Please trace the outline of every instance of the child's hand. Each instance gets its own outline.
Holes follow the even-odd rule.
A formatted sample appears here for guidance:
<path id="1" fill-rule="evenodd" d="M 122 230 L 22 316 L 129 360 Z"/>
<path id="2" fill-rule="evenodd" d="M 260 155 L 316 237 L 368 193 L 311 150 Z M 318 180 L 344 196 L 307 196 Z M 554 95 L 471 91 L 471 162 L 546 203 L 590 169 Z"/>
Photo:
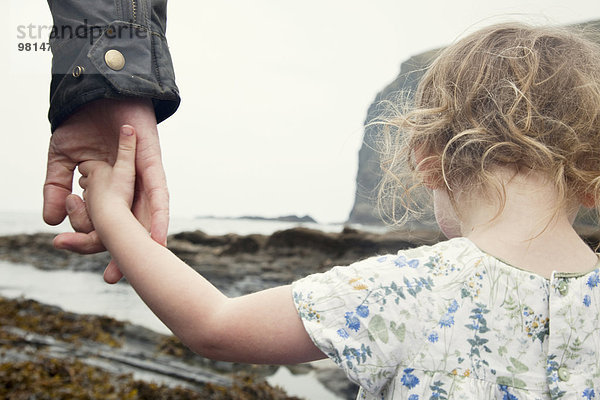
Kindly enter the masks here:
<path id="1" fill-rule="evenodd" d="M 121 126 L 117 158 L 114 166 L 102 161 L 87 161 L 80 164 L 78 168 L 82 176 L 79 183 L 83 191 L 83 197 L 87 207 L 90 218 L 95 226 L 102 223 L 107 217 L 119 210 L 130 210 L 134 197 L 136 137 L 134 128 L 129 125 Z"/>

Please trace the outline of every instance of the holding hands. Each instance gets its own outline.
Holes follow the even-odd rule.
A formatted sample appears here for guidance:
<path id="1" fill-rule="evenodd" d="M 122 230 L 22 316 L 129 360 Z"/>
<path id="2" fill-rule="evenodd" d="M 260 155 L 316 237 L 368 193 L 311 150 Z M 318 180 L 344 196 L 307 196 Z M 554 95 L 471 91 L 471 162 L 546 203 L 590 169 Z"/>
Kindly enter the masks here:
<path id="1" fill-rule="evenodd" d="M 133 127 L 126 125 L 120 128 L 120 136 L 116 161 L 112 167 L 108 162 L 90 160 L 80 163 L 78 169 L 82 176 L 79 183 L 83 191 L 83 197 L 86 204 L 88 213 L 95 227 L 101 232 L 104 224 L 110 220 L 109 216 L 114 214 L 116 210 L 130 210 L 134 199 L 134 190 L 136 175 L 135 169 L 136 147 L 136 135 Z"/>
<path id="2" fill-rule="evenodd" d="M 78 164 L 90 161 L 102 161 L 112 165 L 116 159 L 120 128 L 126 124 L 137 130 L 137 145 L 135 153 L 136 178 L 130 189 L 135 192 L 132 204 L 132 211 L 139 222 L 150 232 L 153 239 L 161 245 L 166 245 L 166 241 L 169 219 L 169 197 L 161 158 L 161 154 L 154 108 L 150 100 L 128 98 L 119 100 L 111 99 L 98 100 L 84 106 L 75 113 L 54 132 L 50 142 L 46 180 L 44 186 L 44 220 L 51 225 L 59 224 L 68 215 L 74 232 L 59 234 L 54 241 L 55 247 L 83 254 L 97 253 L 105 250 L 89 217 L 84 202 L 77 196 L 71 194 L 73 173 Z M 112 260 L 104 273 L 104 279 L 111 284 L 117 282 L 123 275 Z"/>
<path id="3" fill-rule="evenodd" d="M 128 124 L 120 128 L 118 149 L 114 165 L 104 161 L 91 160 L 80 163 L 78 169 L 82 176 L 79 183 L 82 188 L 87 211 L 99 238 L 117 261 L 131 286 L 159 318 L 189 347 L 200 354 L 215 359 L 246 362 L 275 363 L 303 362 L 323 358 L 323 354 L 313 343 L 305 331 L 296 311 L 290 286 L 284 286 L 237 298 L 228 298 L 203 277 L 168 250 L 151 239 L 142 225 L 135 218 L 130 209 L 134 201 L 134 185 L 136 181 L 136 156 L 138 140 L 135 129 Z M 256 348 L 269 348 L 269 351 L 256 352 Z"/>

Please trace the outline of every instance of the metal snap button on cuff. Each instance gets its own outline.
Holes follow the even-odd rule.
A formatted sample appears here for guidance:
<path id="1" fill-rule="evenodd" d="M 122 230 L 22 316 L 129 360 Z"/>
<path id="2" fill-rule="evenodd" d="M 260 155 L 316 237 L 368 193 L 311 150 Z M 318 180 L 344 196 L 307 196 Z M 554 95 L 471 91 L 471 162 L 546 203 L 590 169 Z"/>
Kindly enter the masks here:
<path id="1" fill-rule="evenodd" d="M 119 71 L 123 69 L 125 65 L 125 58 L 121 52 L 117 50 L 111 49 L 106 52 L 104 57 L 106 63 L 109 68 L 115 71 Z"/>
<path id="2" fill-rule="evenodd" d="M 565 296 L 568 292 L 568 284 L 566 281 L 562 280 L 558 283 L 557 287 L 559 292 L 562 296 Z"/>
<path id="3" fill-rule="evenodd" d="M 72 72 L 72 76 L 76 78 L 78 78 L 84 73 L 85 69 L 84 67 L 80 66 L 76 66 L 73 70 Z"/>
<path id="4" fill-rule="evenodd" d="M 570 377 L 570 373 L 568 369 L 565 367 L 560 367 L 558 370 L 558 376 L 561 381 L 568 381 Z"/>

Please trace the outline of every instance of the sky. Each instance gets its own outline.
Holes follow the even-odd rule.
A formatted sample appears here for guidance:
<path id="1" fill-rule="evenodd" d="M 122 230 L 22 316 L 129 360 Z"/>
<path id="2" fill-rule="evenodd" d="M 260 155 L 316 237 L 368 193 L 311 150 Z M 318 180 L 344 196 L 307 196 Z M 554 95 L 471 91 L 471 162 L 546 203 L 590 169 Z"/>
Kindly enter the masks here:
<path id="1" fill-rule="evenodd" d="M 596 0 L 575 0 L 568 2 L 553 0 L 454 1 L 346 0 L 308 0 L 301 2 L 278 0 L 170 1 L 167 33 L 182 101 L 179 112 L 159 126 L 163 159 L 171 196 L 171 215 L 184 217 L 259 215 L 271 217 L 290 214 L 311 215 L 320 222 L 340 222 L 346 220 L 353 205 L 358 156 L 367 109 L 377 93 L 397 76 L 402 62 L 412 55 L 449 44 L 466 33 L 496 22 L 515 20 L 539 24 L 565 24 L 600 19 L 600 6 Z M 46 2 L 41 0 L 9 0 L 9 10 L 0 16 L 0 49 L 3 54 L 0 71 L 5 80 L 4 94 L 0 99 L 4 127 L 0 136 L 0 176 L 3 188 L 0 198 L 0 211 L 39 212 L 41 219 L 42 190 L 50 131 L 47 115 L 51 56 L 49 52 L 18 52 L 18 25 L 51 26 L 51 17 Z"/>

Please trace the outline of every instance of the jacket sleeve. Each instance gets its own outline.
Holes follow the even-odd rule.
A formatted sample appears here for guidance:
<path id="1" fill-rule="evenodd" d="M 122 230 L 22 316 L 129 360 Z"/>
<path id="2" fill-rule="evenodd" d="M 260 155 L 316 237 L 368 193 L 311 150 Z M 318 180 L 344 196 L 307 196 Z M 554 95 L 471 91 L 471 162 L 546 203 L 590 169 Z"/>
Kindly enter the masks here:
<path id="1" fill-rule="evenodd" d="M 175 82 L 174 70 L 165 35 L 167 0 L 47 0 L 55 23 L 50 36 L 50 41 L 53 55 L 49 118 L 53 131 L 80 106 L 97 99 L 130 97 L 149 98 L 153 100 L 157 121 L 161 122 L 175 112 L 180 102 L 179 92 Z"/>

